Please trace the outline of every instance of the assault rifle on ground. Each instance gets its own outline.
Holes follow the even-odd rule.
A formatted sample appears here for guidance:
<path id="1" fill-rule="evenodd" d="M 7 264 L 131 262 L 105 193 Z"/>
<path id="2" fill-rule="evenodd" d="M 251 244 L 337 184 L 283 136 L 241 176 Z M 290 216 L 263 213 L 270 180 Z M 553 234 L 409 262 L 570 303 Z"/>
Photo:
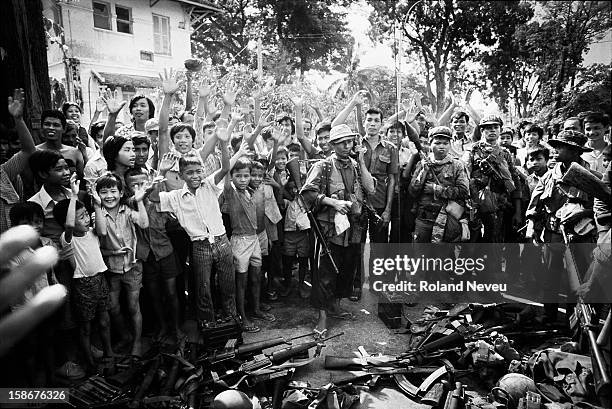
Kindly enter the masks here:
<path id="1" fill-rule="evenodd" d="M 314 335 L 314 333 L 310 333 L 302 335 L 289 338 L 281 337 L 277 337 L 260 341 L 244 344 L 238 347 L 228 348 L 224 351 L 215 351 L 211 354 L 207 354 L 199 358 L 195 363 L 205 362 L 209 364 L 214 364 L 234 358 L 242 359 L 260 353 L 266 349 L 284 344 L 287 345 L 292 345 L 292 341 Z"/>

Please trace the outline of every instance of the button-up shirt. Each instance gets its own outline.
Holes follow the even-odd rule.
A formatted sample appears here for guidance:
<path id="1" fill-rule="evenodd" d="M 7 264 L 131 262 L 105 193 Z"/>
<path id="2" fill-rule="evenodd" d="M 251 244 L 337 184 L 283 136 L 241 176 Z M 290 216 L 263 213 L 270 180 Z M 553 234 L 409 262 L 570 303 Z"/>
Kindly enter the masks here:
<path id="1" fill-rule="evenodd" d="M 212 243 L 215 237 L 225 234 L 225 228 L 223 224 L 218 198 L 223 190 L 214 184 L 214 174 L 204 179 L 194 194 L 186 187 L 168 192 L 160 192 L 160 210 L 171 212 L 175 214 L 180 224 L 185 230 L 192 241 L 203 240 L 209 239 Z"/>
<path id="2" fill-rule="evenodd" d="M 136 222 L 137 212 L 133 210 L 124 204 L 120 204 L 116 217 L 103 208 L 103 214 L 105 218 L 107 226 L 107 235 L 101 238 L 100 242 L 102 251 L 109 270 L 114 273 L 122 274 L 130 270 L 135 266 L 137 261 L 136 257 L 137 239 L 135 226 Z M 125 250 L 118 254 L 112 254 L 120 250 Z"/>
<path id="3" fill-rule="evenodd" d="M 36 203 L 42 207 L 44 214 L 44 225 L 42 235 L 52 239 L 59 247 L 60 243 L 60 236 L 64 229 L 55 219 L 53 215 L 53 211 L 54 207 L 57 202 L 53 200 L 43 186 L 35 195 L 31 197 L 28 201 Z M 67 199 L 71 197 L 71 190 L 63 187 L 61 187 Z"/>
<path id="4" fill-rule="evenodd" d="M 603 149 L 598 153 L 594 150 L 590 152 L 584 152 L 580 157 L 589 164 L 591 170 L 593 170 L 601 174 L 605 174 L 606 170 L 603 164 L 604 157 L 603 153 Z M 590 145 L 587 141 L 586 147 L 590 147 Z"/>
<path id="5" fill-rule="evenodd" d="M 367 138 L 362 141 L 367 150 L 364 156 L 364 161 L 370 171 L 371 175 L 376 181 L 376 190 L 374 194 L 369 195 L 368 199 L 370 203 L 374 208 L 379 209 L 385 208 L 387 204 L 387 189 L 389 178 L 393 175 L 397 175 L 399 171 L 397 148 L 392 143 L 380 139 L 374 148 Z"/>

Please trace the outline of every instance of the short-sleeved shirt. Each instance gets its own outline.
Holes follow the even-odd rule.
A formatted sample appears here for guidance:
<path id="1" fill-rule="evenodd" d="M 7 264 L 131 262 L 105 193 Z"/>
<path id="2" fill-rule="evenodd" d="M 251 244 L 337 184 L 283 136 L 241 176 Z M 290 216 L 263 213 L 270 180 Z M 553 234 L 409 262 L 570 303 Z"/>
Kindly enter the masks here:
<path id="1" fill-rule="evenodd" d="M 229 214 L 232 227 L 232 236 L 247 236 L 256 234 L 258 230 L 256 205 L 252 192 L 248 191 L 241 192 L 236 189 L 233 183 L 226 183 L 223 190 L 223 195 L 220 201 L 222 212 Z"/>
<path id="2" fill-rule="evenodd" d="M 201 159 L 201 148 L 199 149 L 193 149 L 187 153 L 182 155 L 175 151 L 179 156 L 192 155 L 198 158 L 202 164 L 204 177 L 207 177 L 211 175 L 221 168 L 220 156 L 220 152 L 218 149 L 209 154 L 204 162 Z M 180 178 L 178 160 L 177 160 L 172 168 L 166 173 L 165 177 L 167 180 L 166 184 L 170 190 L 174 190 L 182 188 L 184 185 L 184 181 Z"/>
<path id="3" fill-rule="evenodd" d="M 56 203 L 47 192 L 43 186 L 35 195 L 31 197 L 28 201 L 36 203 L 40 205 L 44 212 L 44 217 L 43 236 L 50 238 L 57 244 L 60 245 L 60 236 L 64 230 L 55 219 L 53 215 L 53 210 Z M 62 188 L 67 199 L 71 197 L 71 191 L 66 188 Z"/>
<path id="4" fill-rule="evenodd" d="M 107 163 L 102 154 L 100 150 L 98 150 L 91 156 L 85 166 L 84 171 L 84 179 L 85 177 L 87 187 L 90 188 L 95 180 L 107 172 Z"/>
<path id="5" fill-rule="evenodd" d="M 0 219 L 0 233 L 6 231 L 10 226 L 10 222 L 9 213 L 11 208 L 16 204 L 23 201 L 23 183 L 20 176 L 21 172 L 28 167 L 28 157 L 30 156 L 21 151 L 14 155 L 3 164 L 1 166 L 0 197 L 0 201 L 2 212 Z"/>
<path id="6" fill-rule="evenodd" d="M 376 181 L 376 190 L 374 194 L 368 196 L 368 200 L 373 207 L 379 209 L 384 208 L 387 204 L 387 194 L 388 178 L 392 175 L 397 175 L 399 171 L 398 159 L 399 160 L 397 149 L 394 145 L 381 139 L 378 142 L 374 148 L 368 139 L 364 137 L 363 144 L 368 149 L 364 155 L 364 160 L 372 176 Z"/>
<path id="7" fill-rule="evenodd" d="M 91 227 L 84 236 L 77 236 L 73 235 L 70 243 L 65 240 L 65 232 L 60 236 L 60 240 L 62 248 L 67 247 L 71 247 L 75 263 L 75 268 L 73 276 L 74 279 L 94 276 L 99 273 L 105 272 L 107 268 L 100 250 L 100 243 L 98 238 L 94 233 Z"/>
<path id="8" fill-rule="evenodd" d="M 120 274 L 128 271 L 134 267 L 137 261 L 136 257 L 137 239 L 135 227 L 136 219 L 136 212 L 124 204 L 120 204 L 116 217 L 114 216 L 105 209 L 103 209 L 103 214 L 106 220 L 107 228 L 107 235 L 102 238 L 101 243 L 101 249 L 106 253 L 105 260 L 109 271 Z M 122 249 L 128 249 L 128 251 L 122 254 L 107 254 Z"/>
<path id="9" fill-rule="evenodd" d="M 144 229 L 137 227 L 138 242 L 137 243 L 137 258 L 146 261 L 149 255 L 149 251 L 153 253 L 155 260 L 160 260 L 172 254 L 174 250 L 166 230 L 166 223 L 173 218 L 168 212 L 161 212 L 159 209 L 160 206 L 158 196 L 156 201 L 152 201 L 156 195 L 152 194 L 149 200 L 144 204 L 147 211 L 149 222 L 149 227 Z"/>
<path id="10" fill-rule="evenodd" d="M 603 153 L 603 149 L 599 153 L 599 154 L 594 151 L 588 152 L 584 152 L 580 157 L 589 164 L 591 170 L 593 170 L 601 174 L 605 174 L 606 170 L 603 164 L 604 157 Z M 589 143 L 587 142 L 586 146 L 589 147 Z"/>
<path id="11" fill-rule="evenodd" d="M 180 224 L 185 230 L 192 241 L 201 240 L 207 240 L 214 241 L 214 237 L 225 234 L 225 228 L 223 224 L 218 198 L 223 190 L 214 184 L 214 174 L 203 180 L 200 186 L 194 194 L 186 187 L 168 192 L 160 192 L 160 210 L 174 213 Z"/>

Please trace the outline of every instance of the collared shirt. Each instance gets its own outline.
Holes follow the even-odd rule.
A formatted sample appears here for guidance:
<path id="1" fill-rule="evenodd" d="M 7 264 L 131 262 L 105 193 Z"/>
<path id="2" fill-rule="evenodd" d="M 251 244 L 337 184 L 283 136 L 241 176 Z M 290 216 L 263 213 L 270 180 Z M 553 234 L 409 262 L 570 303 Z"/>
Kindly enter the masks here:
<path id="1" fill-rule="evenodd" d="M 373 207 L 377 209 L 385 208 L 387 204 L 387 188 L 389 177 L 398 174 L 399 170 L 398 160 L 399 160 L 397 149 L 394 145 L 382 139 L 379 140 L 375 147 L 372 146 L 368 138 L 363 138 L 363 144 L 368 149 L 364 155 L 364 161 L 370 171 L 371 175 L 376 181 L 376 190 L 374 194 L 368 196 L 368 200 Z"/>
<path id="2" fill-rule="evenodd" d="M 223 195 L 220 200 L 220 204 L 222 212 L 230 215 L 231 226 L 232 230 L 232 235 L 248 236 L 256 234 L 258 231 L 257 214 L 256 205 L 252 194 L 248 190 L 243 192 L 237 190 L 233 183 L 226 183 L 223 190 Z"/>
<path id="3" fill-rule="evenodd" d="M 84 177 L 86 181 L 86 185 L 88 189 L 92 186 L 96 179 L 98 178 L 108 171 L 107 168 L 107 163 L 102 154 L 101 150 L 97 150 L 92 157 L 90 157 L 84 168 Z"/>
<path id="4" fill-rule="evenodd" d="M 212 243 L 215 237 L 225 234 L 225 228 L 223 224 L 221 212 L 219 207 L 218 198 L 223 190 L 214 184 L 214 174 L 203 180 L 200 186 L 196 191 L 195 195 L 186 187 L 168 192 L 160 192 L 160 210 L 171 212 L 175 214 L 180 224 L 185 230 L 192 241 L 209 239 Z"/>
<path id="5" fill-rule="evenodd" d="M 450 144 L 450 148 L 449 152 L 451 156 L 456 159 L 463 159 L 465 152 L 470 150 L 473 143 L 469 140 L 467 135 L 464 135 L 464 137 L 460 138 L 455 134 L 454 134 Z"/>
<path id="6" fill-rule="evenodd" d="M 53 215 L 53 211 L 54 207 L 57 202 L 50 196 L 43 186 L 34 196 L 27 200 L 38 204 L 43 208 L 45 220 L 42 235 L 51 238 L 56 244 L 60 245 L 60 236 L 64 229 L 55 219 Z M 71 197 L 71 190 L 63 187 L 62 190 L 67 199 Z"/>
<path id="7" fill-rule="evenodd" d="M 594 150 L 590 152 L 584 152 L 581 156 L 582 159 L 586 161 L 589 165 L 591 170 L 593 170 L 601 174 L 605 174 L 606 170 L 603 164 L 604 157 L 603 153 L 603 149 L 598 153 Z M 591 147 L 589 141 L 586 145 L 587 147 Z"/>
<path id="8" fill-rule="evenodd" d="M 137 213 L 124 204 L 120 204 L 116 216 L 114 216 L 104 208 L 102 209 L 107 225 L 107 235 L 101 238 L 101 247 L 109 271 L 120 274 L 128 271 L 134 267 L 137 261 L 136 256 L 137 241 L 136 230 L 136 223 Z M 112 254 L 121 250 L 126 250 L 119 254 Z"/>

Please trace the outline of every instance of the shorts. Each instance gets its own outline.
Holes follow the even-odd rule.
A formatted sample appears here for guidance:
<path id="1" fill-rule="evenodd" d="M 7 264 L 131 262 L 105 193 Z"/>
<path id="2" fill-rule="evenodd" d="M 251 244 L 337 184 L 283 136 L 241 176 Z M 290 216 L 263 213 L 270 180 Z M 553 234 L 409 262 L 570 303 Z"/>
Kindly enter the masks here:
<path id="1" fill-rule="evenodd" d="M 263 231 L 259 233 L 258 232 L 258 237 L 260 245 L 261 253 L 262 256 L 268 256 L 269 254 L 269 245 L 268 236 L 266 230 Z"/>
<path id="2" fill-rule="evenodd" d="M 310 242 L 308 234 L 308 230 L 304 230 L 300 231 L 284 231 L 284 240 L 282 250 L 282 254 L 286 256 L 295 257 L 295 256 L 302 257 L 310 257 Z"/>
<path id="3" fill-rule="evenodd" d="M 152 251 L 151 250 L 147 259 L 143 263 L 143 281 L 150 282 L 155 281 L 172 279 L 179 275 L 177 256 L 173 253 L 158 260 L 157 261 Z"/>
<path id="4" fill-rule="evenodd" d="M 107 272 L 107 278 L 109 285 L 110 291 L 113 292 L 120 291 L 122 286 L 125 290 L 130 292 L 134 291 L 138 291 L 142 286 L 142 275 L 143 270 L 142 263 L 139 259 L 136 264 L 133 268 L 126 272 L 122 274 Z"/>
<path id="5" fill-rule="evenodd" d="M 238 273 L 247 273 L 249 265 L 255 267 L 261 267 L 262 263 L 262 255 L 258 235 L 240 236 L 232 235 L 230 240 L 234 262 L 234 267 Z"/>
<path id="6" fill-rule="evenodd" d="M 87 322 L 93 320 L 97 314 L 107 311 L 110 305 L 109 292 L 109 287 L 103 272 L 93 276 L 73 279 L 72 288 L 72 305 L 74 312 L 75 321 L 80 322 Z"/>

